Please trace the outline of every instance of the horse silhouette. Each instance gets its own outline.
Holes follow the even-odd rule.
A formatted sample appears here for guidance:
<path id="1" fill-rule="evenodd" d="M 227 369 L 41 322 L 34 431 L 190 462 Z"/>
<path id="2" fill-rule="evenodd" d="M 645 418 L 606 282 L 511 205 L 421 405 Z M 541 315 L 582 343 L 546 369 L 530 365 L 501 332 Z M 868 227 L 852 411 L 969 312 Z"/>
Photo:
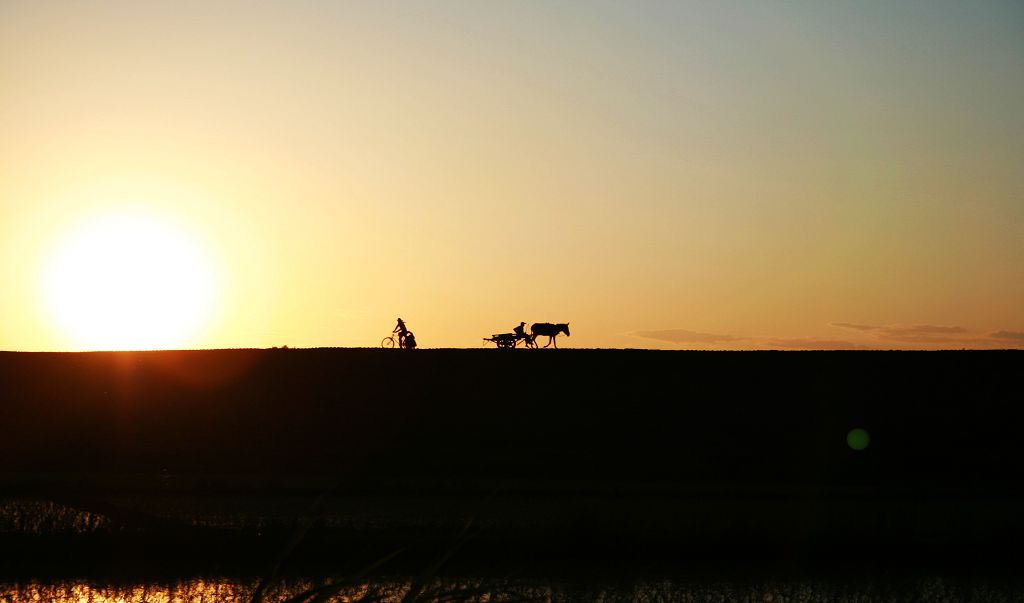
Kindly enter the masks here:
<path id="1" fill-rule="evenodd" d="M 566 336 L 570 336 L 569 323 L 560 323 L 556 324 L 550 323 L 534 323 L 531 327 L 531 334 L 535 339 L 540 336 L 549 336 L 549 342 L 543 348 L 553 344 L 557 350 L 556 336 L 563 332 Z"/>

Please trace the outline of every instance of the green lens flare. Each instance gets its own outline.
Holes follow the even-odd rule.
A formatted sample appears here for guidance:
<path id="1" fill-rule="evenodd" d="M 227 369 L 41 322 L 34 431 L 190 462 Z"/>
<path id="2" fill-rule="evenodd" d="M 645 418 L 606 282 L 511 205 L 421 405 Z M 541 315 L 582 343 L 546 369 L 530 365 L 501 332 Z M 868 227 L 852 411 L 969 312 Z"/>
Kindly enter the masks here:
<path id="1" fill-rule="evenodd" d="M 850 431 L 847 436 L 847 442 L 850 448 L 857 451 L 864 450 L 870 443 L 870 436 L 866 430 L 859 428 L 855 428 Z"/>

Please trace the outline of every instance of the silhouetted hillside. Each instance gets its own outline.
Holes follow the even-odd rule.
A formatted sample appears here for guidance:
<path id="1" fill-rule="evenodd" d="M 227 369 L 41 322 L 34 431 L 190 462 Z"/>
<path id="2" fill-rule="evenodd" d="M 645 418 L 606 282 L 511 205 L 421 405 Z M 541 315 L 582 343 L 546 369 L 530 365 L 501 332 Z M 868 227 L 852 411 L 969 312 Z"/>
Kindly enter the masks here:
<path id="1" fill-rule="evenodd" d="M 984 481 L 988 487 L 1016 489 L 1015 475 L 1024 456 L 1017 433 L 1023 413 L 1017 400 L 1022 352 L 937 352 L 723 353 L 604 350 L 424 350 L 413 352 L 361 349 L 317 349 L 61 354 L 1 354 L 2 420 L 10 428 L 0 443 L 0 466 L 5 471 L 279 473 L 466 481 L 504 479 L 561 483 L 661 482 L 682 486 L 703 484 L 742 489 L 750 484 L 869 488 L 918 484 L 946 489 Z M 846 435 L 855 426 L 867 429 L 873 441 L 859 453 L 847 447 Z"/>
<path id="2" fill-rule="evenodd" d="M 482 527 L 475 562 L 500 565 L 509 559 L 741 557 L 784 559 L 871 554 L 900 559 L 988 559 L 1023 535 L 1021 473 L 1020 352 L 669 352 L 618 350 L 458 350 L 295 349 L 71 354 L 1 353 L 0 474 L 9 509 L 0 521 L 0 540 L 49 556 L 57 549 L 79 564 L 82 551 L 122 551 L 145 545 L 177 560 L 185 543 L 205 542 L 204 554 L 234 559 L 271 558 L 317 496 L 322 524 L 306 538 L 310 559 L 334 558 L 339 539 L 380 551 L 434 534 L 451 534 L 470 516 Z M 860 452 L 848 447 L 847 433 L 856 426 L 870 432 L 871 444 Z M 187 557 L 206 568 L 203 556 L 191 551 Z"/>

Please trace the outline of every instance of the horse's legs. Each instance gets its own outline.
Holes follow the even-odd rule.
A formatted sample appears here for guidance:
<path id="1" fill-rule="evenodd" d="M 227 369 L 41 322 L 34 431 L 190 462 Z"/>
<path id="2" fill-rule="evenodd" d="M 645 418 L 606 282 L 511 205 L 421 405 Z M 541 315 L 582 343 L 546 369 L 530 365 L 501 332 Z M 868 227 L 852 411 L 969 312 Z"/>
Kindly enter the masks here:
<path id="1" fill-rule="evenodd" d="M 554 348 L 557 349 L 557 333 L 556 335 L 551 337 L 552 343 L 554 344 Z"/>

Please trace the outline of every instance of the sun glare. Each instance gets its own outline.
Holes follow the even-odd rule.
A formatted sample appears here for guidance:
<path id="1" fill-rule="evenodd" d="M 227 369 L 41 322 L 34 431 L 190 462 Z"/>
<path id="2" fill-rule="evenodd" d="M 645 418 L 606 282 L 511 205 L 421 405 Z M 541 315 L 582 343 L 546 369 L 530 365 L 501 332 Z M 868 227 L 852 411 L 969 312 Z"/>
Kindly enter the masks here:
<path id="1" fill-rule="evenodd" d="M 197 239 L 171 222 L 154 216 L 123 213 L 103 216 L 79 225 L 55 246 L 43 274 L 43 297 L 50 319 L 76 347 L 94 350 L 160 349 L 186 344 L 211 316 L 215 300 L 216 284 L 212 261 Z"/>

